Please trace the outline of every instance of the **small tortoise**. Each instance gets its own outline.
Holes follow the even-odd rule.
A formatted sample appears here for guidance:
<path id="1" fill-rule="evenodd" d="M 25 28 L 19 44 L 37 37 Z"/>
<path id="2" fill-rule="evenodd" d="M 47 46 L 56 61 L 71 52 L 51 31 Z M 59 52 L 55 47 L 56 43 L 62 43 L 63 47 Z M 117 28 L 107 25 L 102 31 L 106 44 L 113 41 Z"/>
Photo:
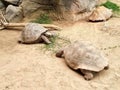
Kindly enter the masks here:
<path id="1" fill-rule="evenodd" d="M 89 17 L 89 21 L 96 22 L 105 21 L 109 19 L 112 15 L 113 14 L 111 9 L 109 9 L 103 6 L 98 6 L 100 7 L 97 7 Z"/>
<path id="2" fill-rule="evenodd" d="M 59 57 L 65 58 L 65 61 L 67 65 L 71 68 L 75 70 L 80 70 L 86 80 L 91 80 L 94 76 L 92 75 L 96 72 L 99 72 L 104 69 L 108 69 L 108 59 L 106 58 L 105 57 L 100 51 L 89 42 L 85 41 L 82 41 L 80 42 L 77 41 L 67 46 L 60 50 L 56 53 L 56 56 Z"/>
<path id="3" fill-rule="evenodd" d="M 46 44 L 50 44 L 52 42 L 47 38 L 51 38 L 50 37 L 55 35 L 50 31 L 47 31 L 49 30 L 45 28 L 41 25 L 36 23 L 27 23 L 29 24 L 25 25 L 25 27 L 22 32 L 21 35 L 19 42 L 18 40 L 19 43 L 30 44 L 39 43 L 44 41 Z"/>

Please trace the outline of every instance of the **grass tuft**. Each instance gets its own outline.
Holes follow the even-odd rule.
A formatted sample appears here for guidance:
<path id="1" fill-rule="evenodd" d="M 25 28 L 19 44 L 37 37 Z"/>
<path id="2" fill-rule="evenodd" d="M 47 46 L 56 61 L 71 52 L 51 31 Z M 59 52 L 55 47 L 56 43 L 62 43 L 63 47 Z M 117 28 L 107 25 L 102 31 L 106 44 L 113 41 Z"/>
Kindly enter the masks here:
<path id="1" fill-rule="evenodd" d="M 46 51 L 51 51 L 55 52 L 59 49 L 60 49 L 64 46 L 70 43 L 71 43 L 69 39 L 67 39 L 64 37 L 60 37 L 59 34 L 58 35 L 51 37 L 50 40 L 52 43 L 51 44 L 47 44 L 42 47 L 42 49 L 44 49 Z"/>
<path id="2" fill-rule="evenodd" d="M 120 11 L 120 7 L 116 4 L 108 0 L 108 1 L 100 5 L 107 7 L 106 8 L 112 9 L 114 11 Z"/>
<path id="3" fill-rule="evenodd" d="M 113 16 L 118 17 L 120 17 L 120 6 L 119 6 L 115 3 L 110 1 L 110 0 L 109 0 L 104 3 L 100 5 L 103 6 L 104 6 L 109 9 L 112 9 L 113 13 Z"/>
<path id="4" fill-rule="evenodd" d="M 52 19 L 46 14 L 41 14 L 43 15 L 39 15 L 41 16 L 39 17 L 35 20 L 31 21 L 35 23 L 46 24 L 51 24 L 52 23 Z"/>

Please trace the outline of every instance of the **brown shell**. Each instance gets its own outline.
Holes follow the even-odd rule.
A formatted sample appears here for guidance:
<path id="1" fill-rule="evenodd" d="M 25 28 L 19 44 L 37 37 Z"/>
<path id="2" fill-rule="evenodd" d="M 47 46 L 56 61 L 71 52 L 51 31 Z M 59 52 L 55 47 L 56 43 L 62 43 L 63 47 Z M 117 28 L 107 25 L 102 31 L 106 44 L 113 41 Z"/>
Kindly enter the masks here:
<path id="1" fill-rule="evenodd" d="M 79 42 L 75 42 L 65 47 L 63 50 L 64 57 L 67 65 L 76 70 L 77 69 L 84 69 L 92 71 L 94 71 L 98 72 L 104 69 L 104 67 L 108 66 L 108 61 L 106 57 L 105 59 L 105 56 L 96 48 L 89 42 L 83 41 Z"/>
<path id="2" fill-rule="evenodd" d="M 99 6 L 101 7 L 96 8 L 93 12 L 89 18 L 90 21 L 104 21 L 108 19 L 112 16 L 112 10 L 109 9 L 103 6 Z"/>
<path id="3" fill-rule="evenodd" d="M 23 30 L 21 36 L 22 42 L 26 42 L 27 43 L 36 41 L 41 35 L 42 34 L 48 30 L 41 25 L 36 23 L 28 23 Z"/>

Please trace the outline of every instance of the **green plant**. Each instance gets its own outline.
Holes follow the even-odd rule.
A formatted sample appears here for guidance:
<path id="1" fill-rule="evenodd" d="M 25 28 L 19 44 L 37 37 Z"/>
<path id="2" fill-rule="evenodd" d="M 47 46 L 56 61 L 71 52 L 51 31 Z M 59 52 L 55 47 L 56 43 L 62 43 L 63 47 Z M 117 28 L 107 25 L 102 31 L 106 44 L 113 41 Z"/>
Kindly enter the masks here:
<path id="1" fill-rule="evenodd" d="M 58 35 L 57 35 L 55 36 L 54 36 L 50 38 L 51 44 L 46 44 L 45 47 L 47 50 L 51 50 L 56 47 L 57 42 L 56 42 L 58 38 Z"/>
<path id="2" fill-rule="evenodd" d="M 118 17 L 120 17 L 120 6 L 119 6 L 115 3 L 108 0 L 109 1 L 104 2 L 106 3 L 101 4 L 101 6 L 104 6 L 109 9 L 112 9 L 113 13 L 113 16 Z"/>
<path id="3" fill-rule="evenodd" d="M 35 20 L 31 21 L 33 22 L 43 24 L 48 24 L 52 23 L 52 19 L 46 14 L 41 14 L 43 15 L 39 15 L 41 16 L 39 17 Z"/>
<path id="4" fill-rule="evenodd" d="M 107 7 L 106 8 L 112 9 L 114 11 L 120 11 L 120 7 L 116 4 L 108 0 L 108 1 L 100 5 Z"/>
<path id="5" fill-rule="evenodd" d="M 59 34 L 50 38 L 51 44 L 47 44 L 42 47 L 42 49 L 46 50 L 47 51 L 51 51 L 56 52 L 56 50 L 57 50 L 69 43 L 70 43 L 70 40 L 65 38 L 66 37 L 60 37 Z"/>

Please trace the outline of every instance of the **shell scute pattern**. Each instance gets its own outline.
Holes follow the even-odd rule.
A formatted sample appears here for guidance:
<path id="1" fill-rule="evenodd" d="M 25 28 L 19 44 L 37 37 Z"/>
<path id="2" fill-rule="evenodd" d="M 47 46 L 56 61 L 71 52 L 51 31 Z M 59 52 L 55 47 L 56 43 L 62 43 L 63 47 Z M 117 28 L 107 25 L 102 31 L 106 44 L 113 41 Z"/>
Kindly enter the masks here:
<path id="1" fill-rule="evenodd" d="M 66 46 L 63 50 L 63 52 L 66 64 L 72 68 L 75 69 L 83 69 L 93 71 L 98 72 L 104 69 L 104 67 L 108 66 L 108 61 L 104 55 L 95 47 L 91 44 L 87 42 L 75 42 L 70 45 Z"/>
<path id="2" fill-rule="evenodd" d="M 48 29 L 44 28 L 42 25 L 36 23 L 29 23 L 25 25 L 25 26 L 21 34 L 21 39 L 20 39 L 21 42 L 23 42 L 23 43 L 34 43 L 37 42 L 37 39 L 39 42 L 43 40 L 40 38 L 42 34 L 42 35 L 47 32 Z M 39 39 L 39 40 L 38 39 Z"/>

